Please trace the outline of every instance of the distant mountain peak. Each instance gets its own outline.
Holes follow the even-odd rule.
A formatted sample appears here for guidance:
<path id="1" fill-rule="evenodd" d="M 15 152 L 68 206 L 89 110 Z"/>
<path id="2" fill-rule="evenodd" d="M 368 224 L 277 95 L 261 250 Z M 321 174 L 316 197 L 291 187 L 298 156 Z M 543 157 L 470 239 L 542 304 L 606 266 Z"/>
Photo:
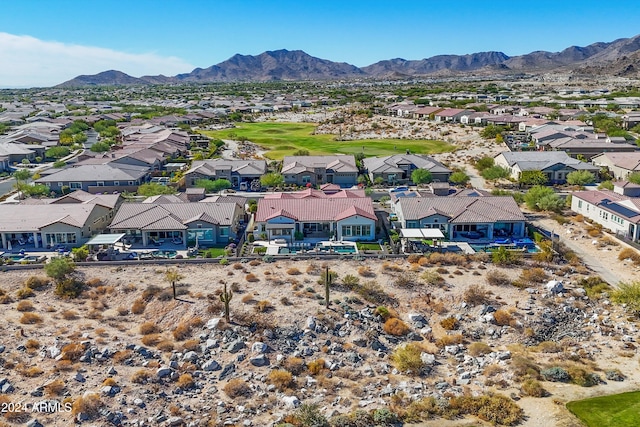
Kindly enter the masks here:
<path id="1" fill-rule="evenodd" d="M 207 68 L 196 68 L 190 72 L 171 77 L 163 76 L 146 76 L 136 78 L 116 70 L 110 70 L 93 75 L 82 75 L 61 84 L 60 87 L 71 87 L 105 85 L 134 85 L 247 81 L 271 81 L 330 80 L 360 78 L 401 78 L 444 74 L 448 75 L 484 72 L 548 72 L 556 70 L 563 71 L 591 72 L 600 74 L 623 75 L 637 74 L 640 69 L 640 35 L 630 38 L 617 39 L 612 42 L 599 42 L 586 46 L 571 46 L 559 52 L 535 51 L 525 55 L 510 57 L 502 52 L 491 51 L 460 55 L 439 55 L 419 60 L 397 58 L 380 61 L 362 68 L 343 62 L 335 62 L 314 57 L 301 50 L 281 49 L 266 51 L 256 56 L 252 55 L 235 54 L 227 60 Z"/>

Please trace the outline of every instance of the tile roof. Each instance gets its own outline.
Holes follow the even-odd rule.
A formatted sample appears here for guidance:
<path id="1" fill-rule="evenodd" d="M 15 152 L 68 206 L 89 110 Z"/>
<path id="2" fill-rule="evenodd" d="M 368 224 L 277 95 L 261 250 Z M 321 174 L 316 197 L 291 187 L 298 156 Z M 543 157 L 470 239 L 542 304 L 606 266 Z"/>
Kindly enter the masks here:
<path id="1" fill-rule="evenodd" d="M 599 168 L 589 163 L 583 162 L 577 159 L 572 158 L 563 151 L 532 151 L 514 152 L 508 151 L 499 154 L 495 157 L 502 157 L 510 167 L 517 165 L 521 171 L 539 170 L 543 170 L 557 164 L 563 164 L 574 169 L 595 170 L 599 170 Z"/>
<path id="2" fill-rule="evenodd" d="M 2 204 L 0 207 L 0 232 L 32 232 L 40 230 L 43 227 L 59 222 L 77 227 L 81 227 L 89 218 L 91 214 L 98 206 L 94 204 L 49 204 L 41 206 L 36 209 L 33 206 L 20 204 L 16 205 Z"/>
<path id="3" fill-rule="evenodd" d="M 376 218 L 371 199 L 366 197 L 350 198 L 333 198 L 264 198 L 258 202 L 258 208 L 256 214 L 256 222 L 264 222 L 274 217 L 275 213 L 284 212 L 294 217 L 301 222 L 326 221 L 334 221 L 355 215 L 360 215 L 375 220 Z"/>
<path id="4" fill-rule="evenodd" d="M 609 190 L 594 190 L 592 191 L 583 191 L 573 192 L 572 196 L 585 201 L 615 215 L 619 216 L 627 220 L 636 224 L 640 222 L 640 198 L 621 195 Z"/>
<path id="5" fill-rule="evenodd" d="M 400 172 L 404 171 L 397 166 L 400 164 L 412 164 L 417 168 L 426 169 L 434 173 L 450 173 L 451 171 L 439 162 L 430 157 L 426 156 L 411 154 L 400 154 L 384 157 L 372 157 L 363 159 L 363 163 L 366 169 L 371 173 Z"/>
<path id="6" fill-rule="evenodd" d="M 37 183 L 52 182 L 73 182 L 96 181 L 111 181 L 115 180 L 120 181 L 137 180 L 145 176 L 148 172 L 148 167 L 119 164 L 102 164 L 98 165 L 83 165 L 64 169 L 36 180 Z"/>
<path id="7" fill-rule="evenodd" d="M 212 159 L 208 160 L 204 160 L 194 161 L 190 169 L 185 174 L 197 172 L 204 175 L 211 176 L 216 176 L 216 170 L 230 170 L 241 175 L 262 175 L 266 173 L 267 167 L 266 161 L 262 160 L 238 160 L 216 159 Z"/>
<path id="8" fill-rule="evenodd" d="M 165 230 L 186 229 L 189 222 L 200 220 L 223 226 L 228 226 L 234 224 L 234 217 L 238 208 L 237 203 L 220 203 L 184 202 L 180 203 L 152 204 L 148 203 L 125 203 L 121 205 L 110 226 L 111 229 L 130 229 Z"/>
<path id="9" fill-rule="evenodd" d="M 509 196 L 485 196 L 483 197 L 439 197 L 417 198 L 403 198 L 398 201 L 401 207 L 405 220 L 418 220 L 437 213 L 447 216 L 450 223 L 464 223 L 510 221 L 525 221 L 525 218 L 514 199 Z"/>
<path id="10" fill-rule="evenodd" d="M 598 159 L 602 158 L 606 158 L 615 166 L 631 171 L 640 171 L 640 152 L 607 152 L 594 157 L 592 160 L 595 161 L 599 161 Z"/>
<path id="11" fill-rule="evenodd" d="M 357 173 L 358 169 L 353 155 L 336 155 L 334 156 L 286 156 L 283 158 L 281 174 L 295 174 L 307 171 L 313 171 L 316 167 L 343 173 Z"/>

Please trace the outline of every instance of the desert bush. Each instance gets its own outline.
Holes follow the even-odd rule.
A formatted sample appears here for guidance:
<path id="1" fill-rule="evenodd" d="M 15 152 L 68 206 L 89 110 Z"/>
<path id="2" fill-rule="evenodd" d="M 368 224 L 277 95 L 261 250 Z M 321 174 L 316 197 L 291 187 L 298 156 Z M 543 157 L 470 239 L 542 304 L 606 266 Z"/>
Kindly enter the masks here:
<path id="1" fill-rule="evenodd" d="M 375 274 L 371 269 L 370 267 L 366 266 L 360 266 L 357 271 L 358 271 L 358 274 L 363 277 L 373 277 L 376 275 Z"/>
<path id="2" fill-rule="evenodd" d="M 612 369 L 614 370 L 608 370 L 605 372 L 605 376 L 607 380 L 614 381 L 624 381 L 625 377 L 620 370 L 616 369 Z"/>
<path id="3" fill-rule="evenodd" d="M 44 390 L 47 395 L 52 397 L 57 396 L 61 396 L 64 392 L 66 388 L 66 384 L 62 380 L 58 379 L 48 383 L 44 385 Z"/>
<path id="4" fill-rule="evenodd" d="M 415 375 L 420 375 L 424 367 L 424 363 L 421 358 L 422 351 L 419 346 L 413 343 L 409 343 L 397 347 L 391 356 L 391 360 L 394 367 L 400 371 L 406 373 L 410 372 Z"/>
<path id="5" fill-rule="evenodd" d="M 423 273 L 420 277 L 426 284 L 435 286 L 436 285 L 441 285 L 445 283 L 445 279 L 439 274 L 435 271 L 428 270 Z"/>
<path id="6" fill-rule="evenodd" d="M 553 367 L 540 371 L 540 375 L 542 376 L 544 380 L 548 381 L 557 382 L 569 382 L 570 378 L 568 371 L 563 368 L 559 367 Z"/>
<path id="7" fill-rule="evenodd" d="M 176 383 L 177 386 L 183 389 L 189 389 L 194 387 L 195 383 L 193 378 L 191 374 L 186 373 L 181 375 L 180 375 Z"/>
<path id="8" fill-rule="evenodd" d="M 19 299 L 24 299 L 29 298 L 35 295 L 34 291 L 31 288 L 27 287 L 23 287 L 16 291 L 16 297 Z"/>
<path id="9" fill-rule="evenodd" d="M 507 286 L 511 284 L 511 281 L 508 276 L 504 273 L 498 270 L 491 270 L 486 273 L 486 280 L 487 284 L 494 286 Z"/>
<path id="10" fill-rule="evenodd" d="M 498 309 L 494 314 L 495 321 L 497 325 L 502 326 L 507 326 L 510 324 L 513 319 L 510 313 L 507 311 L 503 309 Z"/>
<path id="11" fill-rule="evenodd" d="M 446 318 L 445 318 L 440 321 L 440 325 L 446 330 L 448 330 L 448 331 L 457 329 L 459 326 L 459 321 L 454 317 L 448 317 Z"/>
<path id="12" fill-rule="evenodd" d="M 136 299 L 133 303 L 131 309 L 131 313 L 134 314 L 142 314 L 146 308 L 146 304 L 147 304 L 144 299 Z"/>
<path id="13" fill-rule="evenodd" d="M 429 258 L 425 256 L 421 256 L 418 261 L 417 263 L 419 266 L 423 266 L 431 264 Z"/>
<path id="14" fill-rule="evenodd" d="M 440 347 L 440 348 L 451 345 L 463 343 L 463 338 L 462 334 L 455 334 L 453 335 L 446 335 L 436 340 L 436 346 Z"/>
<path id="15" fill-rule="evenodd" d="M 155 323 L 151 322 L 144 322 L 139 326 L 139 330 L 140 334 L 145 335 L 153 334 L 156 333 L 160 332 L 158 327 Z"/>
<path id="16" fill-rule="evenodd" d="M 468 350 L 469 354 L 475 357 L 481 356 L 492 352 L 492 348 L 487 344 L 482 342 L 474 342 L 469 345 Z"/>
<path id="17" fill-rule="evenodd" d="M 141 342 L 146 346 L 154 346 L 158 344 L 158 343 L 162 341 L 162 337 L 159 335 L 161 334 L 154 333 L 145 335 L 141 338 Z"/>
<path id="18" fill-rule="evenodd" d="M 385 322 L 383 326 L 383 330 L 387 333 L 391 335 L 397 336 L 401 336 L 405 335 L 409 332 L 409 328 L 407 324 L 401 320 L 396 318 L 388 318 Z"/>
<path id="19" fill-rule="evenodd" d="M 71 343 L 66 345 L 61 348 L 61 360 L 69 360 L 75 362 L 79 360 L 81 356 L 85 353 L 85 349 L 83 345 L 79 343 Z"/>
<path id="20" fill-rule="evenodd" d="M 79 318 L 79 315 L 77 311 L 69 309 L 62 311 L 61 314 L 62 318 L 66 320 L 75 320 Z"/>
<path id="21" fill-rule="evenodd" d="M 158 343 L 157 342 L 156 348 L 161 351 L 167 352 L 171 352 L 174 350 L 174 346 L 172 342 L 168 340 L 163 340 Z"/>
<path id="22" fill-rule="evenodd" d="M 402 272 L 403 268 L 398 264 L 391 262 L 387 261 L 382 264 L 381 268 L 383 272 L 387 273 L 394 272 Z"/>
<path id="23" fill-rule="evenodd" d="M 290 372 L 294 375 L 298 375 L 304 371 L 306 366 L 303 359 L 296 357 L 291 356 L 286 359 L 283 364 L 283 368 Z"/>
<path id="24" fill-rule="evenodd" d="M 147 301 L 147 302 L 151 301 L 154 297 L 162 292 L 162 288 L 156 285 L 149 285 L 143 292 L 141 296 L 142 300 Z"/>
<path id="25" fill-rule="evenodd" d="M 389 309 L 383 306 L 379 306 L 374 310 L 374 315 L 379 315 L 386 322 L 389 318 L 394 317 Z"/>
<path id="26" fill-rule="evenodd" d="M 394 281 L 394 286 L 405 289 L 412 289 L 417 285 L 415 275 L 407 273 L 399 274 Z"/>
<path id="27" fill-rule="evenodd" d="M 131 378 L 131 381 L 136 384 L 144 384 L 148 382 L 153 376 L 153 372 L 151 370 L 147 369 L 139 369 L 134 372 Z"/>
<path id="28" fill-rule="evenodd" d="M 255 275 L 256 274 L 250 273 L 245 276 L 245 280 L 248 282 L 255 282 L 259 281 L 259 278 Z"/>
<path id="29" fill-rule="evenodd" d="M 39 349 L 41 346 L 40 342 L 36 339 L 31 338 L 26 341 L 24 345 L 27 350 L 31 350 L 31 351 Z"/>
<path id="30" fill-rule="evenodd" d="M 55 292 L 58 296 L 65 298 L 75 298 L 79 296 L 82 292 L 84 287 L 84 283 L 78 279 L 71 277 L 69 277 L 56 283 Z"/>
<path id="31" fill-rule="evenodd" d="M 611 293 L 611 299 L 615 302 L 621 304 L 625 304 L 628 311 L 636 315 L 640 314 L 640 280 L 635 282 L 627 283 L 622 282 L 618 284 L 618 288 Z"/>
<path id="32" fill-rule="evenodd" d="M 482 286 L 471 284 L 463 293 L 463 301 L 472 306 L 487 304 L 490 302 L 490 297 L 492 294 L 491 292 Z"/>
<path id="33" fill-rule="evenodd" d="M 417 264 L 422 256 L 421 254 L 410 254 L 407 258 L 407 262 L 408 262 L 411 264 Z"/>
<path id="34" fill-rule="evenodd" d="M 81 413 L 85 414 L 90 419 L 97 418 L 100 414 L 100 410 L 105 406 L 98 395 L 94 393 L 90 393 L 77 398 L 72 405 L 72 413 L 74 417 Z"/>
<path id="35" fill-rule="evenodd" d="M 16 310 L 22 312 L 29 312 L 34 310 L 35 309 L 33 305 L 30 301 L 24 300 L 19 302 L 16 306 Z"/>
<path id="36" fill-rule="evenodd" d="M 597 374 L 587 372 L 584 368 L 575 365 L 568 367 L 567 372 L 569 376 L 572 383 L 583 387 L 591 387 L 597 385 L 602 382 L 600 378 Z"/>
<path id="37" fill-rule="evenodd" d="M 263 313 L 271 311 L 274 308 L 270 301 L 266 300 L 261 300 L 256 304 L 254 308 L 256 312 Z"/>
<path id="38" fill-rule="evenodd" d="M 590 237 L 595 238 L 602 236 L 602 232 L 601 229 L 594 227 L 588 227 L 587 229 L 587 233 Z"/>
<path id="39" fill-rule="evenodd" d="M 342 279 L 342 284 L 349 289 L 352 290 L 358 286 L 359 284 L 359 278 L 356 276 L 350 274 L 346 274 Z"/>
<path id="40" fill-rule="evenodd" d="M 251 389 L 246 381 L 239 378 L 228 380 L 227 384 L 223 387 L 223 391 L 231 398 L 236 398 L 242 396 L 247 396 L 251 394 Z"/>
<path id="41" fill-rule="evenodd" d="M 625 248 L 620 251 L 618 255 L 618 259 L 622 261 L 625 260 L 629 259 L 636 264 L 640 264 L 640 253 L 637 251 L 631 248 Z"/>
<path id="42" fill-rule="evenodd" d="M 356 292 L 364 299 L 370 303 L 380 305 L 384 304 L 391 305 L 396 303 L 396 300 L 384 291 L 384 289 L 375 281 L 367 281 L 357 288 Z"/>
<path id="43" fill-rule="evenodd" d="M 547 393 L 545 389 L 542 386 L 540 382 L 534 379 L 528 379 L 523 382 L 521 386 L 521 391 L 525 396 L 538 397 L 544 397 Z"/>
<path id="44" fill-rule="evenodd" d="M 173 337 L 177 340 L 180 341 L 184 340 L 190 336 L 191 334 L 191 328 L 189 324 L 182 322 L 180 322 L 172 332 Z"/>
<path id="45" fill-rule="evenodd" d="M 38 324 L 42 323 L 43 320 L 41 316 L 35 313 L 27 312 L 25 312 L 18 321 L 22 324 Z"/>
<path id="46" fill-rule="evenodd" d="M 514 251 L 508 250 L 501 245 L 496 251 L 492 252 L 491 257 L 492 263 L 499 265 L 513 265 L 518 264 L 521 260 L 521 254 Z"/>
<path id="47" fill-rule="evenodd" d="M 533 361 L 525 357 L 516 355 L 512 359 L 511 365 L 513 372 L 516 381 L 522 381 L 528 379 L 541 379 L 540 371 L 541 371 L 540 367 Z"/>
<path id="48" fill-rule="evenodd" d="M 323 359 L 317 359 L 313 361 L 312 361 L 307 364 L 307 369 L 312 375 L 316 375 L 325 370 L 325 360 Z"/>
<path id="49" fill-rule="evenodd" d="M 33 367 L 25 367 L 21 369 L 18 369 L 21 375 L 22 375 L 28 378 L 32 378 L 37 377 L 43 374 L 44 370 L 39 367 L 35 366 L 31 366 Z"/>
<path id="50" fill-rule="evenodd" d="M 24 285 L 24 286 L 34 290 L 38 290 L 50 284 L 50 280 L 48 277 L 44 276 L 31 276 L 25 280 Z"/>
<path id="51" fill-rule="evenodd" d="M 392 426 L 398 424 L 399 420 L 398 416 L 393 412 L 386 408 L 379 408 L 373 411 L 373 421 L 376 426 Z"/>
<path id="52" fill-rule="evenodd" d="M 549 278 L 548 274 L 543 269 L 538 267 L 533 267 L 535 268 L 523 269 L 519 278 L 522 281 L 526 283 L 542 283 L 546 282 Z"/>
<path id="53" fill-rule="evenodd" d="M 288 275 L 300 275 L 301 273 L 301 271 L 297 268 L 294 267 L 287 269 L 286 272 Z"/>
<path id="54" fill-rule="evenodd" d="M 294 412 L 292 419 L 296 424 L 295 425 L 303 426 L 324 427 L 329 427 L 329 424 L 326 418 L 320 413 L 319 406 L 314 404 L 303 404 Z"/>
<path id="55" fill-rule="evenodd" d="M 200 341 L 197 339 L 189 339 L 184 342 L 182 346 L 183 350 L 188 351 L 199 351 L 200 349 Z"/>
<path id="56" fill-rule="evenodd" d="M 450 409 L 456 409 L 462 414 L 474 415 L 481 419 L 490 423 L 511 426 L 520 423 L 524 417 L 524 411 L 511 399 L 502 395 L 496 394 L 494 395 L 470 396 L 460 396 L 451 398 L 449 404 Z"/>
<path id="57" fill-rule="evenodd" d="M 551 341 L 544 341 L 539 343 L 536 347 L 532 348 L 533 351 L 537 351 L 543 353 L 558 353 L 562 351 L 562 347 L 558 343 Z"/>
<path id="58" fill-rule="evenodd" d="M 289 387 L 293 384 L 293 378 L 292 373 L 286 370 L 277 369 L 272 371 L 268 374 L 267 379 L 268 383 L 274 385 L 279 391 L 283 391 Z"/>

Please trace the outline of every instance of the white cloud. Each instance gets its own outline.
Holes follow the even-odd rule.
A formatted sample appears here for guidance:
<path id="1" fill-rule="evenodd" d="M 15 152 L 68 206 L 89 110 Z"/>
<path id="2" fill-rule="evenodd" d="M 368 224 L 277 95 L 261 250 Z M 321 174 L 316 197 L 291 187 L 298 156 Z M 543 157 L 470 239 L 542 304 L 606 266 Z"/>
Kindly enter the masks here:
<path id="1" fill-rule="evenodd" d="M 41 40 L 30 36 L 21 36 L 0 32 L 0 87 L 47 87 L 56 85 L 82 74 L 90 75 L 109 70 L 117 70 L 136 77 L 162 74 L 170 76 L 180 73 L 190 72 L 195 67 L 180 58 L 174 57 L 163 57 L 153 53 L 132 54 L 99 47 L 76 45 Z"/>

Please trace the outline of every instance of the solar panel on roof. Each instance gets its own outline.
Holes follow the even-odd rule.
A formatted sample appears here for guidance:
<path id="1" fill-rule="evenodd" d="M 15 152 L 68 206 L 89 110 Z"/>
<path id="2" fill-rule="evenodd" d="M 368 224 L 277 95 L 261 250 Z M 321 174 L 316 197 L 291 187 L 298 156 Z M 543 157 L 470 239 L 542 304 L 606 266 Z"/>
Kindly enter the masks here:
<path id="1" fill-rule="evenodd" d="M 621 205 L 614 203 L 610 203 L 612 204 L 606 204 L 604 207 L 613 212 L 627 218 L 631 218 L 640 215 L 640 213 Z"/>

